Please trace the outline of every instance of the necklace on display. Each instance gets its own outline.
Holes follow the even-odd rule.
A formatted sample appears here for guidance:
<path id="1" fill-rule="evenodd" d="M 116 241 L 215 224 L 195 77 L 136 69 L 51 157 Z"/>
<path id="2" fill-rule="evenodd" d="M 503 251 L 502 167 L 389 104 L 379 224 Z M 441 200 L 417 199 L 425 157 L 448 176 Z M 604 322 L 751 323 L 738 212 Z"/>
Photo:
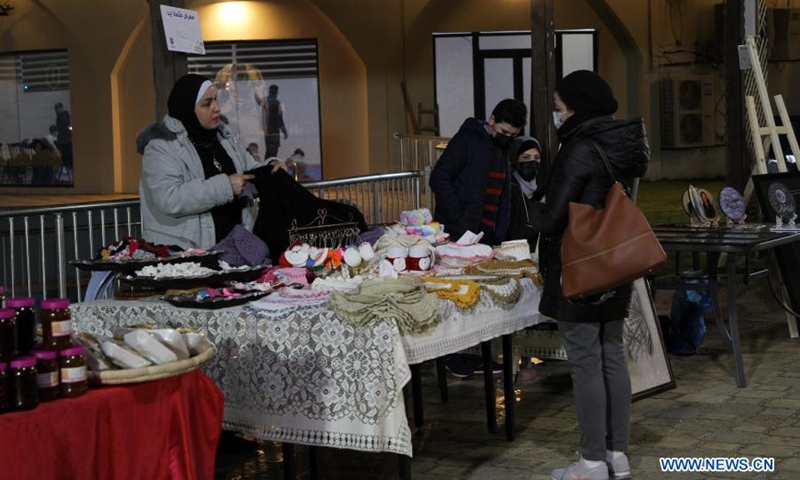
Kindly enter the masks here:
<path id="1" fill-rule="evenodd" d="M 212 150 L 212 160 L 213 164 L 217 171 L 222 172 L 222 167 L 220 163 L 216 158 L 216 150 L 214 147 L 214 143 L 216 139 L 212 139 L 211 141 L 207 142 L 202 142 L 189 137 L 190 142 L 196 147 L 206 148 L 204 149 L 211 148 Z"/>

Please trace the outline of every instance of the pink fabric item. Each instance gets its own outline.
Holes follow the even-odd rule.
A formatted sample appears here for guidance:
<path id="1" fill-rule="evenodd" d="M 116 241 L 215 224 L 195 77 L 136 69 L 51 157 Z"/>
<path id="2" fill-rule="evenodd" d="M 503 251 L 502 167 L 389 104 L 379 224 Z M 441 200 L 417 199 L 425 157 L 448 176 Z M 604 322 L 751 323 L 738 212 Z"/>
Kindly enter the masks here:
<path id="1" fill-rule="evenodd" d="M 285 285 L 296 283 L 303 285 L 309 285 L 306 268 L 286 267 L 276 267 L 268 270 L 258 281 L 262 283 L 271 283 L 269 284 L 281 283 Z"/>

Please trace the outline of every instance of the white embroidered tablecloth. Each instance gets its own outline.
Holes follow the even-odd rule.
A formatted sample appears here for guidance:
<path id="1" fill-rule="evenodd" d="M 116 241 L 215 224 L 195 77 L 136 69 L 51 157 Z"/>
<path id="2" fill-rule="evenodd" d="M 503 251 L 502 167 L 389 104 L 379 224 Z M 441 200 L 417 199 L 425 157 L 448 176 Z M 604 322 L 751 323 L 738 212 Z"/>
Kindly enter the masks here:
<path id="1" fill-rule="evenodd" d="M 540 322 L 538 307 L 541 295 L 541 288 L 530 279 L 524 277 L 520 282 L 521 293 L 517 302 L 510 305 L 503 305 L 495 300 L 485 291 L 481 291 L 479 301 L 467 310 L 458 309 L 452 301 L 440 300 L 439 311 L 440 324 L 431 332 L 423 336 L 401 336 L 408 364 L 416 364 L 461 351 L 485 341 L 525 329 Z"/>
<path id="2" fill-rule="evenodd" d="M 248 434 L 261 439 L 378 452 L 391 452 L 411 456 L 411 437 L 404 406 L 402 388 L 410 378 L 410 370 L 406 361 L 395 321 L 377 321 L 365 327 L 354 327 L 341 321 L 333 312 L 322 310 L 302 310 L 277 316 L 240 307 L 217 310 L 183 309 L 155 300 L 106 301 L 71 305 L 73 324 L 76 329 L 99 335 L 109 335 L 116 326 L 148 323 L 163 326 L 190 326 L 202 329 L 216 348 L 214 359 L 205 370 L 225 394 L 224 428 Z"/>
<path id="3" fill-rule="evenodd" d="M 539 288 L 526 278 L 520 282 L 520 296 L 516 304 L 503 305 L 483 291 L 477 304 L 465 310 L 458 309 L 450 300 L 439 301 L 440 324 L 430 334 L 419 336 L 401 336 L 394 321 L 380 320 L 363 327 L 355 327 L 343 321 L 333 312 L 323 309 L 305 309 L 268 312 L 245 307 L 210 310 L 178 308 L 157 299 L 122 301 L 107 300 L 71 305 L 74 329 L 108 337 L 116 326 L 147 323 L 162 326 L 188 326 L 200 328 L 216 347 L 214 361 L 204 369 L 226 395 L 224 427 L 267 440 L 378 452 L 391 452 L 412 456 L 411 436 L 401 390 L 411 377 L 409 365 L 446 355 L 538 323 Z"/>

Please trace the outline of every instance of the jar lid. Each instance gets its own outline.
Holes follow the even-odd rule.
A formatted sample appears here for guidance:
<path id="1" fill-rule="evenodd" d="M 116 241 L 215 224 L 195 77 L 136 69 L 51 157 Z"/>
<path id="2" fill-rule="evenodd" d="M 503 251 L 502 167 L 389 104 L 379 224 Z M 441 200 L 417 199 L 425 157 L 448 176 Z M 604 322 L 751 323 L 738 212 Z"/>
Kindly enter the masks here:
<path id="1" fill-rule="evenodd" d="M 41 350 L 36 350 L 30 353 L 37 359 L 40 360 L 53 360 L 57 358 L 57 354 L 55 351 Z"/>
<path id="2" fill-rule="evenodd" d="M 85 348 L 79 345 L 77 346 L 73 346 L 69 348 L 61 350 L 59 353 L 61 357 L 66 357 L 78 355 L 83 355 L 85 352 Z"/>
<path id="3" fill-rule="evenodd" d="M 6 300 L 6 306 L 9 308 L 16 308 L 33 307 L 35 303 L 35 299 L 28 297 L 17 297 L 19 298 L 14 298 Z"/>
<path id="4" fill-rule="evenodd" d="M 11 362 L 9 366 L 13 369 L 26 368 L 33 367 L 36 365 L 36 361 L 35 357 L 28 356 L 26 357 L 19 357 Z"/>
<path id="5" fill-rule="evenodd" d="M 12 309 L 8 308 L 4 308 L 6 309 L 0 309 L 0 319 L 3 319 L 12 318 L 16 315 L 16 311 Z"/>
<path id="6" fill-rule="evenodd" d="M 51 299 L 43 300 L 40 307 L 44 310 L 48 310 L 63 309 L 68 307 L 70 303 L 69 304 L 69 299 L 63 298 L 58 299 Z"/>
<path id="7" fill-rule="evenodd" d="M 0 372 L 5 371 L 7 367 L 7 364 L 4 362 L 0 362 Z"/>

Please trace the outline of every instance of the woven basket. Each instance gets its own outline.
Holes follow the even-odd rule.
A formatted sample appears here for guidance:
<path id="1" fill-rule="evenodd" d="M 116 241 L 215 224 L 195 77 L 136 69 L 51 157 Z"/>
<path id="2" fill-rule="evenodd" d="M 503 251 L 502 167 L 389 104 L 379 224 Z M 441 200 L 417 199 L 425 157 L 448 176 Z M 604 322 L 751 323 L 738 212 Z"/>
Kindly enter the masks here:
<path id="1" fill-rule="evenodd" d="M 146 382 L 181 375 L 200 368 L 209 363 L 213 357 L 214 349 L 209 347 L 207 350 L 191 358 L 166 364 L 134 369 L 112 370 L 98 372 L 88 371 L 88 379 L 91 384 L 104 385 L 113 385 Z"/>

